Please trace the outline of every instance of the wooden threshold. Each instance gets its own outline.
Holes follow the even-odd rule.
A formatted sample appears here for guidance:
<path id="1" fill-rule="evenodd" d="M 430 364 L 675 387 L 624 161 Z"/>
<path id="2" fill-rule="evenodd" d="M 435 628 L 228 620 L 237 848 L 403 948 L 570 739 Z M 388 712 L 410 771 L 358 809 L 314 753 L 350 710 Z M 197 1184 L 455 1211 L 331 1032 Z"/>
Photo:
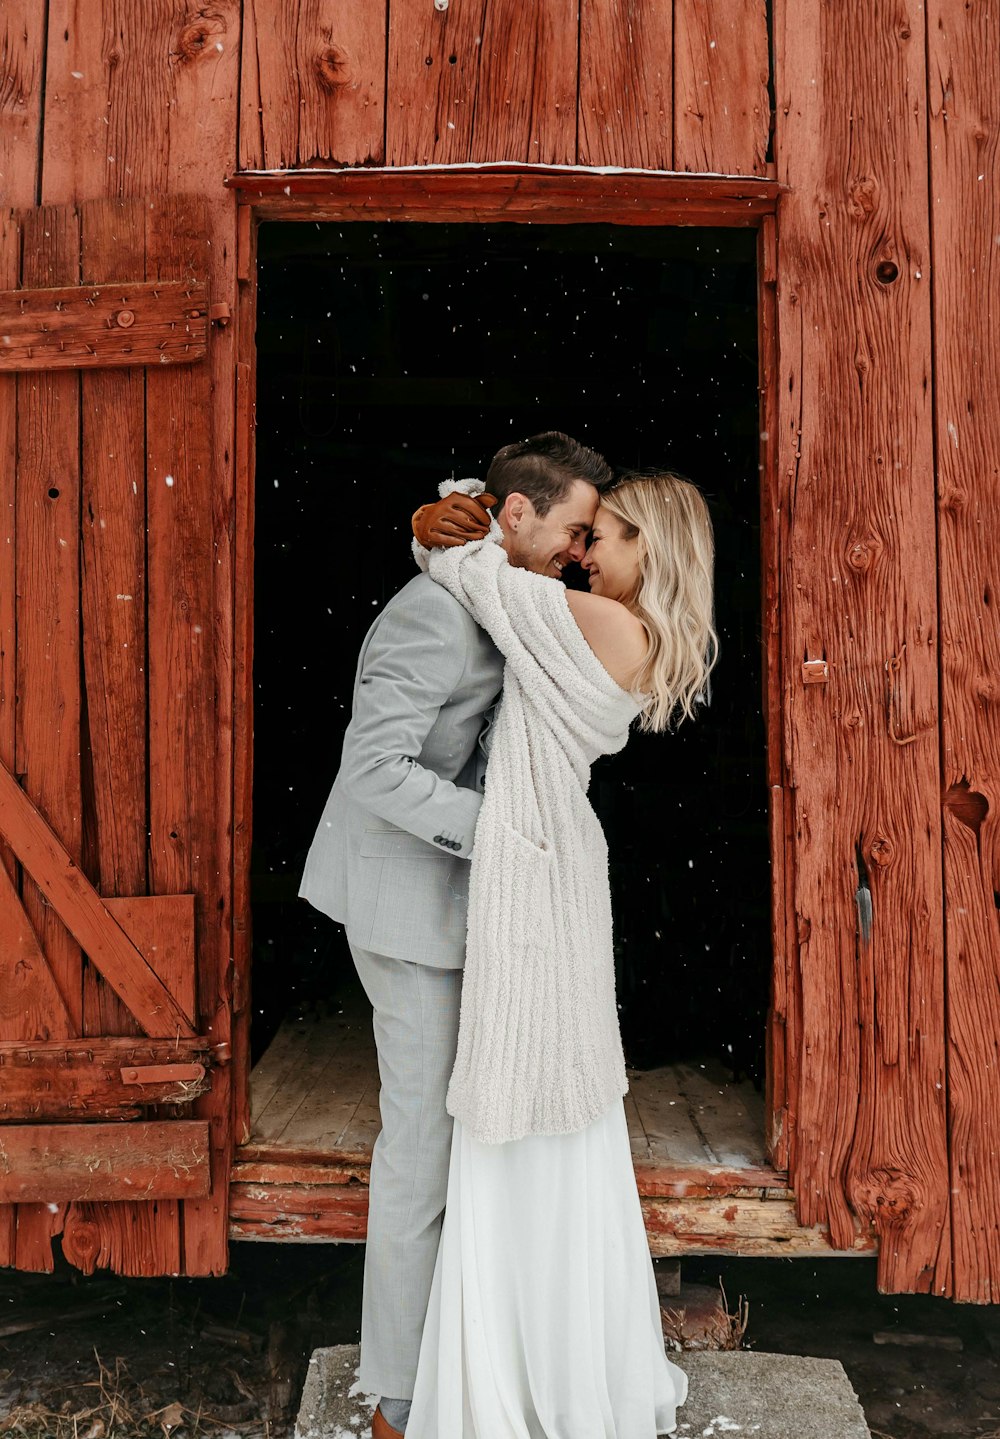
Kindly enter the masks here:
<path id="1" fill-rule="evenodd" d="M 251 1075 L 251 1138 L 236 1150 L 230 1194 L 230 1236 L 247 1240 L 363 1241 L 366 1235 L 368 1181 L 372 1148 L 380 1127 L 377 1062 L 371 1027 L 371 1011 L 361 989 L 351 986 L 336 1004 L 286 1019 Z M 630 1073 L 630 1088 L 625 1101 L 636 1178 L 652 1252 L 656 1255 L 733 1252 L 748 1255 L 832 1254 L 824 1226 L 804 1230 L 798 1225 L 786 1175 L 768 1164 L 763 1148 L 764 1102 L 749 1083 L 732 1084 L 721 1067 L 707 1060 Z M 859 1233 L 854 1252 L 869 1252 L 873 1245 Z"/>
<path id="2" fill-rule="evenodd" d="M 773 213 L 785 187 L 774 178 L 571 167 L 492 164 L 452 166 L 238 172 L 225 180 L 259 219 L 416 220 L 484 222 L 605 223 L 640 225 L 758 226 L 763 215 Z"/>

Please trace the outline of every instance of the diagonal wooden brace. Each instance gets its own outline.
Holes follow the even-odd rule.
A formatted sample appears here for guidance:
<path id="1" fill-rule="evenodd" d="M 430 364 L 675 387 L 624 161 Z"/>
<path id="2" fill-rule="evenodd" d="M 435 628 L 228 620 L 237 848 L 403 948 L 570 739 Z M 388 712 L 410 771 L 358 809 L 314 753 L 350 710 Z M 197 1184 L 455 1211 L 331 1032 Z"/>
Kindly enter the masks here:
<path id="1" fill-rule="evenodd" d="M 193 1024 L 112 915 L 101 898 L 7 768 L 0 763 L 0 832 L 88 957 L 150 1037 L 194 1037 Z"/>

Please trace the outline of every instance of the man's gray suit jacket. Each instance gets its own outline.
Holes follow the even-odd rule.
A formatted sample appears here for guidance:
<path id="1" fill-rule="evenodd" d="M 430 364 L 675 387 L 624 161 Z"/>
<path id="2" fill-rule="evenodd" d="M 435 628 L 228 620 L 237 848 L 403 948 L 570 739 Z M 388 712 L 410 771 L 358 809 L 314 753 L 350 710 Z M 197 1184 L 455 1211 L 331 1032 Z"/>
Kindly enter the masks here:
<path id="1" fill-rule="evenodd" d="M 341 764 L 307 856 L 298 894 L 345 927 L 350 943 L 364 950 L 437 967 L 459 968 L 464 965 L 470 854 L 485 781 L 488 713 L 502 686 L 503 658 L 490 639 L 446 590 L 421 573 L 393 597 L 377 617 L 362 646 L 355 682 L 352 716 L 344 738 Z"/>

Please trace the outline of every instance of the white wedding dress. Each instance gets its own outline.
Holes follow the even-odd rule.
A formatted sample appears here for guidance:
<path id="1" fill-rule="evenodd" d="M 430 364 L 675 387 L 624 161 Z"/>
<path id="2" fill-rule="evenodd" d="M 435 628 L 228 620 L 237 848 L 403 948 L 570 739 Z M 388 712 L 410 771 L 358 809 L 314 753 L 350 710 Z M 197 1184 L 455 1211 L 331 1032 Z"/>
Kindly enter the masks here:
<path id="1" fill-rule="evenodd" d="M 648 1439 L 675 1431 L 677 1407 L 687 1398 L 687 1375 L 666 1357 L 654 1275 L 635 1179 L 622 1100 L 581 1130 L 563 1135 L 531 1135 L 501 1144 L 485 1144 L 470 1136 L 457 1119 L 454 1124 L 446 1209 L 421 1346 L 406 1439 Z"/>

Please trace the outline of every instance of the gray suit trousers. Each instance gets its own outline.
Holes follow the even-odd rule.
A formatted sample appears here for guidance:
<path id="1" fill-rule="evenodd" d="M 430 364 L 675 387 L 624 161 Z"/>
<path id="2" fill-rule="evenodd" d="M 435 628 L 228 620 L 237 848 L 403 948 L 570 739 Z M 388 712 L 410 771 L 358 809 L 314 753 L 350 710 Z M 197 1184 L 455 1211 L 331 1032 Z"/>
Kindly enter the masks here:
<path id="1" fill-rule="evenodd" d="M 382 1128 L 372 1155 L 363 1297 L 359 1381 L 364 1392 L 408 1400 L 413 1394 L 422 1331 L 430 1292 L 446 1198 L 453 1120 L 444 1107 L 447 1087 L 456 1056 L 462 979 L 462 970 L 428 966 L 382 955 L 351 946 L 354 962 L 373 1009 L 373 1026 L 378 1055 Z"/>

